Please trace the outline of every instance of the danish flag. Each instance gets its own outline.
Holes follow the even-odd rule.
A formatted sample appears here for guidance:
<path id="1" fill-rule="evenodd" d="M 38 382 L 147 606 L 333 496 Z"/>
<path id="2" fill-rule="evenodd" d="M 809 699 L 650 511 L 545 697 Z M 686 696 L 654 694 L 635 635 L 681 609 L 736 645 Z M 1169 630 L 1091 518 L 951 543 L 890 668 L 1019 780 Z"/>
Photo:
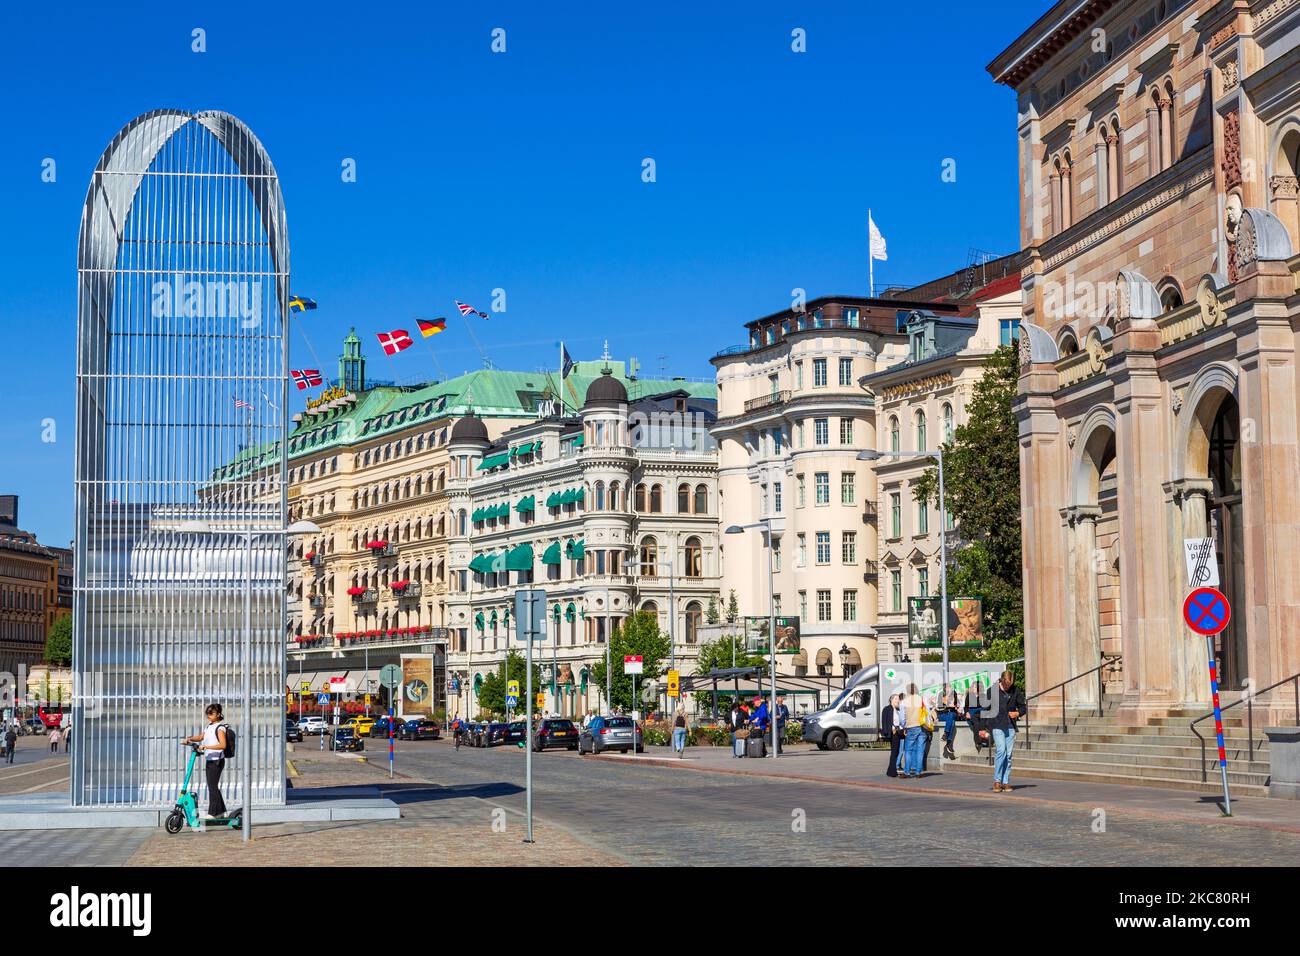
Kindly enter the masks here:
<path id="1" fill-rule="evenodd" d="M 377 333 L 377 338 L 386 355 L 393 355 L 412 346 L 413 342 L 406 330 L 398 329 L 388 333 Z"/>
<path id="2" fill-rule="evenodd" d="M 467 316 L 470 314 L 474 314 L 486 319 L 490 318 L 487 313 L 474 309 L 473 307 L 458 300 L 454 300 L 457 307 L 463 316 Z"/>
<path id="3" fill-rule="evenodd" d="M 301 370 L 291 370 L 290 373 L 299 391 L 304 390 L 310 387 L 320 386 L 323 381 L 320 371 L 316 369 L 305 369 Z"/>

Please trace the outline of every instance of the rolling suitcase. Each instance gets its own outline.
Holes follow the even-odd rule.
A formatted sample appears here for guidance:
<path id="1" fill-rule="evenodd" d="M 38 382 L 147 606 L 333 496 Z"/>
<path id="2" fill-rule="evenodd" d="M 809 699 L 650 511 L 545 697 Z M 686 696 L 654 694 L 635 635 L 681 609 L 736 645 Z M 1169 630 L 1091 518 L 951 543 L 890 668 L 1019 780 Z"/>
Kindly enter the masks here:
<path id="1" fill-rule="evenodd" d="M 738 737 L 733 740 L 733 757 L 746 757 L 746 739 Z"/>
<path id="2" fill-rule="evenodd" d="M 746 756 L 753 758 L 762 758 L 766 756 L 766 739 L 762 736 L 750 736 L 746 742 Z"/>

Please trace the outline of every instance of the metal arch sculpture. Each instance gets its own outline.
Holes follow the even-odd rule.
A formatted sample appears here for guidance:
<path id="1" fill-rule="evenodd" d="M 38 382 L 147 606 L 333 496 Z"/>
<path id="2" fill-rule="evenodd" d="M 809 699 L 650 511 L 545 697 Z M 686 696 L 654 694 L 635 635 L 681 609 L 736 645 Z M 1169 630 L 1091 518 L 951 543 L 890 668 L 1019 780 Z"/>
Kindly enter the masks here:
<path id="1" fill-rule="evenodd" d="M 243 726 L 241 682 L 245 667 L 252 674 L 252 737 L 239 742 L 238 760 L 253 758 L 253 803 L 282 803 L 285 799 L 282 706 L 284 662 L 286 470 L 289 250 L 283 195 L 271 160 L 251 129 L 229 113 L 158 110 L 137 116 L 115 135 L 95 166 L 83 208 L 78 253 L 78 329 L 73 721 L 79 745 L 72 750 L 71 801 L 76 806 L 164 806 L 172 801 L 182 774 L 175 741 L 198 730 L 206 703 L 220 702 L 231 725 Z M 221 786 L 231 806 L 245 803 L 237 773 L 229 773 Z M 253 659 L 242 656 L 246 584 Z"/>

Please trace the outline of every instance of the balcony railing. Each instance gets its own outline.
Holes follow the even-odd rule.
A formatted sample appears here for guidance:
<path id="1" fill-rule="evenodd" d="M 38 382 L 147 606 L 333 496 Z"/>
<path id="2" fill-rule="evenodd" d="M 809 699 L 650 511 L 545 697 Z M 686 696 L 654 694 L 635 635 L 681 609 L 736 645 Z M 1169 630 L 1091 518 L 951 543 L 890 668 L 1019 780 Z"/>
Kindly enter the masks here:
<path id="1" fill-rule="evenodd" d="M 864 583 L 870 583 L 878 580 L 879 574 L 879 570 L 878 563 L 874 561 L 866 561 L 864 564 Z"/>
<path id="2" fill-rule="evenodd" d="M 325 605 L 325 598 L 321 595 L 314 595 L 310 597 L 310 606 L 315 609 L 322 609 Z"/>
<path id="3" fill-rule="evenodd" d="M 378 600 L 378 593 L 375 589 L 371 588 L 356 596 L 356 602 L 359 604 L 375 604 Z"/>
<path id="4" fill-rule="evenodd" d="M 315 554 L 306 562 L 312 567 L 318 569 L 322 568 L 324 565 L 324 557 L 320 554 Z"/>
<path id="5" fill-rule="evenodd" d="M 865 501 L 863 504 L 863 523 L 875 523 L 878 518 L 878 509 L 877 504 L 873 501 Z"/>
<path id="6" fill-rule="evenodd" d="M 400 599 L 407 598 L 419 598 L 421 595 L 421 584 L 416 582 L 411 582 L 401 589 L 394 589 L 394 595 Z"/>
<path id="7" fill-rule="evenodd" d="M 791 394 L 789 390 L 780 390 L 774 393 L 749 400 L 744 403 L 744 411 L 747 413 L 756 410 L 784 403 L 788 401 Z"/>

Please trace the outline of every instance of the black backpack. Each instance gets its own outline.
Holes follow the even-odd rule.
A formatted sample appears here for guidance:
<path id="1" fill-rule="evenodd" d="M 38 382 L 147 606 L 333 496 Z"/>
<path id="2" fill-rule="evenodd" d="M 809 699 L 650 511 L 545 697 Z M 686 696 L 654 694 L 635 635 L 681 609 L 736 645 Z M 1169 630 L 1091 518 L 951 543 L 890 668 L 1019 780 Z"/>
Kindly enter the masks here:
<path id="1" fill-rule="evenodd" d="M 225 731 L 225 743 L 223 751 L 223 757 L 227 759 L 234 758 L 236 751 L 236 733 L 229 724 L 223 723 L 218 726 Z"/>

